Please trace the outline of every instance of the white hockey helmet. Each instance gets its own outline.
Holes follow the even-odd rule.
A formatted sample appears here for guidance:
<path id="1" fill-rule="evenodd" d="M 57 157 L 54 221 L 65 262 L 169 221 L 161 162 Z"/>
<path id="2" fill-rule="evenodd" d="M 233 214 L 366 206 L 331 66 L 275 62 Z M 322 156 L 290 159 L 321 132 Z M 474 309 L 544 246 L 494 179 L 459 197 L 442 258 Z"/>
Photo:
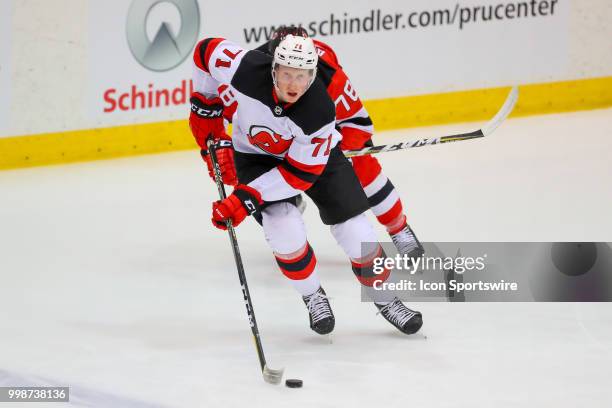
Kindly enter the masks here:
<path id="1" fill-rule="evenodd" d="M 289 67 L 310 70 L 312 70 L 312 75 L 309 87 L 315 79 L 316 75 L 318 56 L 313 40 L 307 37 L 297 36 L 289 34 L 279 43 L 274 52 L 274 58 L 272 66 L 272 74 L 275 82 L 274 70 L 277 64 Z"/>

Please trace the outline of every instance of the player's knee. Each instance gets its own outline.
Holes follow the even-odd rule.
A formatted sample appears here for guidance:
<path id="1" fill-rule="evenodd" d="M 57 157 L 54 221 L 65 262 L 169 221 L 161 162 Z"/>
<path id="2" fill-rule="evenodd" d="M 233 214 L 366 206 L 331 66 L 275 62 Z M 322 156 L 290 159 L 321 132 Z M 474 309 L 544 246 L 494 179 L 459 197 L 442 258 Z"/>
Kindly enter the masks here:
<path id="1" fill-rule="evenodd" d="M 262 223 L 266 239 L 275 253 L 280 254 L 291 254 L 303 248 L 306 243 L 306 231 L 301 214 L 297 208 L 292 204 L 284 202 L 270 205 L 262 211 Z"/>
<path id="2" fill-rule="evenodd" d="M 378 241 L 374 230 L 366 215 L 362 213 L 342 223 L 331 226 L 331 232 L 337 242 L 351 259 L 361 259 L 378 249 Z"/>

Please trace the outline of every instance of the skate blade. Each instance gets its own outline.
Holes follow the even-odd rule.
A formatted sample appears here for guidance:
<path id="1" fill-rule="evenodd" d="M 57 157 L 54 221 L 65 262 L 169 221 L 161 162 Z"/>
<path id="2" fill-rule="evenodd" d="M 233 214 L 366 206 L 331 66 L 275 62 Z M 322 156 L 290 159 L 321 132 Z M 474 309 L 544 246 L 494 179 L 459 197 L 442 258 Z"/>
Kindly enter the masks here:
<path id="1" fill-rule="evenodd" d="M 262 373 L 265 382 L 276 385 L 280 383 L 282 379 L 284 371 L 284 369 L 277 370 L 273 369 L 270 368 L 265 365 Z"/>

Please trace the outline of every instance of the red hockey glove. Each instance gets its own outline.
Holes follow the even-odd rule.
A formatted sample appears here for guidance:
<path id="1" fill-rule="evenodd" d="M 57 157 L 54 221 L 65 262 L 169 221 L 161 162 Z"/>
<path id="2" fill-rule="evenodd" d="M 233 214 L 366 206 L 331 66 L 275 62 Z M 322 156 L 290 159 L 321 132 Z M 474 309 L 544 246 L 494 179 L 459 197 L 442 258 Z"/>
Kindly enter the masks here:
<path id="1" fill-rule="evenodd" d="M 348 150 L 355 150 L 362 149 L 371 138 L 373 136 L 368 132 L 347 126 L 344 126 L 340 131 L 342 138 L 340 143 L 340 147 L 343 151 Z"/>
<path id="2" fill-rule="evenodd" d="M 213 168 L 206 143 L 209 136 L 213 137 L 214 142 L 218 145 L 216 152 L 219 165 L 221 170 L 223 182 L 229 185 L 237 185 L 237 180 L 235 166 L 234 167 L 233 148 L 231 143 L 218 143 L 220 140 L 231 141 L 231 139 L 225 132 L 223 121 L 223 113 L 224 107 L 221 99 L 217 97 L 209 98 L 195 91 L 190 98 L 191 106 L 191 113 L 189 119 L 190 128 L 197 142 L 201 149 L 201 154 L 208 167 L 209 176 L 214 180 L 214 175 Z"/>
<path id="3" fill-rule="evenodd" d="M 216 158 L 220 168 L 223 184 L 235 186 L 238 182 L 234 160 L 234 150 L 231 142 L 231 138 L 224 132 L 219 140 L 215 140 L 214 150 L 215 148 Z M 208 150 L 202 148 L 201 153 L 203 159 L 207 165 L 208 169 L 209 175 L 213 181 L 215 180 L 212 162 Z"/>
<path id="4" fill-rule="evenodd" d="M 206 144 L 207 139 L 210 135 L 215 139 L 219 139 L 225 131 L 222 116 L 224 107 L 220 98 L 216 97 L 208 98 L 200 93 L 194 92 L 190 99 L 191 107 L 191 111 L 189 119 L 189 123 L 192 133 L 201 149 L 207 149 Z"/>
<path id="5" fill-rule="evenodd" d="M 263 202 L 260 193 L 255 189 L 246 185 L 238 184 L 231 195 L 222 201 L 217 201 L 212 204 L 212 221 L 214 226 L 223 230 L 227 229 L 226 221 L 231 220 L 233 227 L 237 227 L 248 215 L 255 213 L 260 207 Z"/>

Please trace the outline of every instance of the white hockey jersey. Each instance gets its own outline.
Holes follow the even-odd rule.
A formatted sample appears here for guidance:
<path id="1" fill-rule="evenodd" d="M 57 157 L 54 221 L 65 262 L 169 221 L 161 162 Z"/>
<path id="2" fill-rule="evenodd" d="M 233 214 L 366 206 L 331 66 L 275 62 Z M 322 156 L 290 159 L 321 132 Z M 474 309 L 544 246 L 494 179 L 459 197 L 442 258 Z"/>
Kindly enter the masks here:
<path id="1" fill-rule="evenodd" d="M 230 85 L 220 95 L 227 107 L 234 99 L 239 104 L 233 119 L 233 144 L 236 151 L 248 154 L 264 154 L 279 158 L 279 165 L 248 184 L 259 191 L 265 201 L 274 201 L 294 196 L 309 188 L 323 172 L 331 150 L 342 137 L 335 128 L 335 106 L 321 81 L 317 78 L 304 95 L 295 104 L 287 104 L 279 101 L 274 90 L 271 73 L 272 57 L 256 50 L 248 50 L 221 38 L 208 38 L 197 44 L 194 54 L 194 74 L 193 81 L 195 91 L 208 95 L 216 95 L 220 84 Z"/>

